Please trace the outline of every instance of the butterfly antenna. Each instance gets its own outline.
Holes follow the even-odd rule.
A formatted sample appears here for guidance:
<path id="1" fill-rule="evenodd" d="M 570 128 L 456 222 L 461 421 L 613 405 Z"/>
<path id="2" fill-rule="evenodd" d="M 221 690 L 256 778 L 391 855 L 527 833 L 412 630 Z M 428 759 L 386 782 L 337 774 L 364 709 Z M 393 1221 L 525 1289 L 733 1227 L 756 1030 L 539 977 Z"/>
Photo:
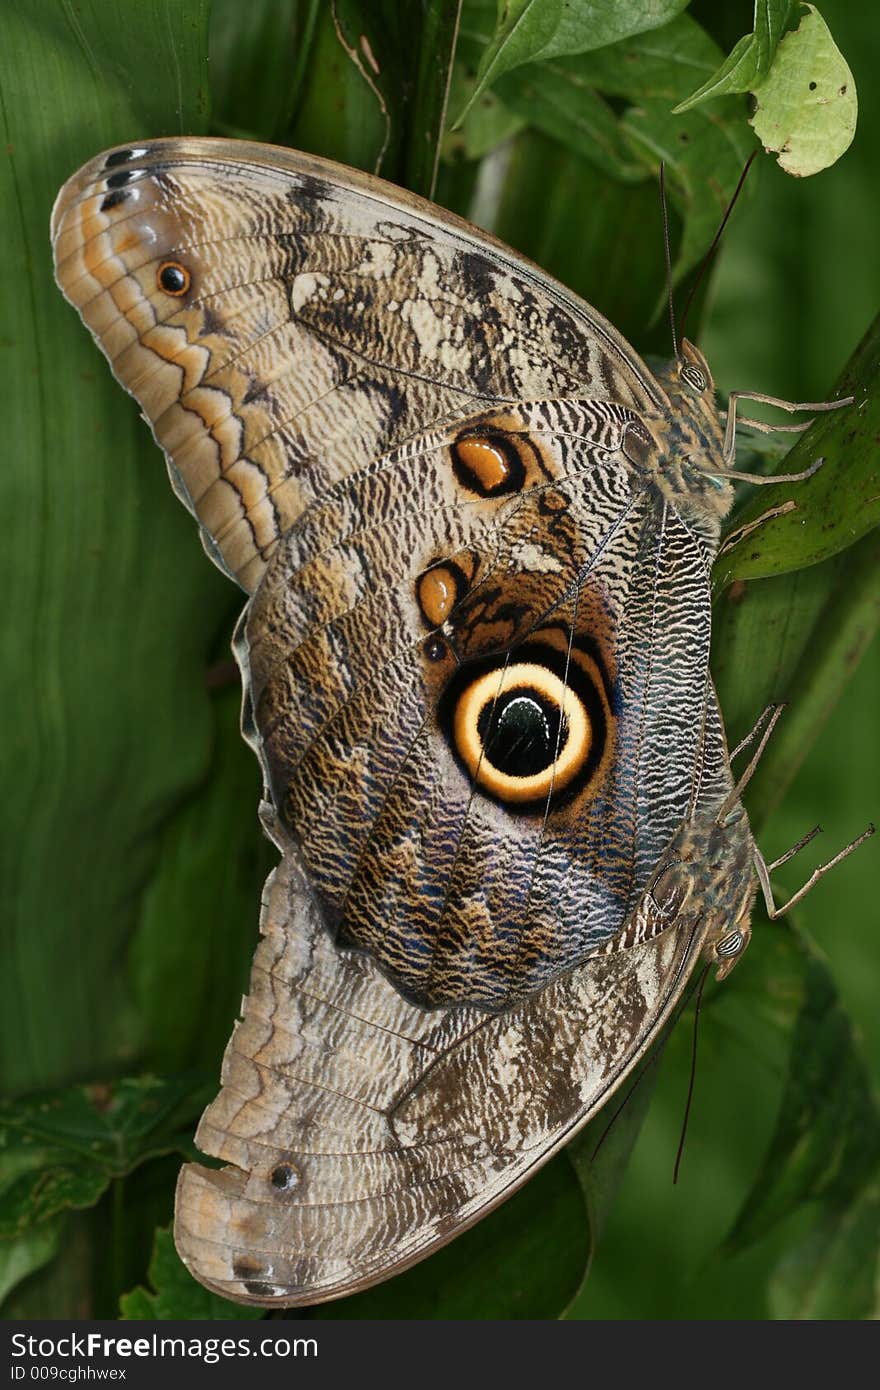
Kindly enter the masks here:
<path id="1" fill-rule="evenodd" d="M 669 318 L 672 338 L 674 356 L 678 358 L 678 344 L 674 308 L 668 209 L 666 194 L 665 162 L 661 160 L 660 167 L 660 189 L 667 290 Z"/>
<path id="2" fill-rule="evenodd" d="M 708 962 L 703 970 L 697 991 L 694 1018 L 692 1050 L 691 1067 L 688 1090 L 680 1138 L 673 1171 L 673 1185 L 677 1184 L 687 1131 L 694 1090 L 696 1070 L 698 1034 L 698 1024 L 704 986 L 712 963 Z"/>
<path id="3" fill-rule="evenodd" d="M 730 216 L 742 190 L 746 177 L 757 153 L 756 149 L 749 157 L 740 176 L 738 183 L 711 244 L 700 266 L 688 296 L 682 318 L 681 330 L 683 336 L 685 324 L 697 290 L 701 283 L 713 257 Z"/>

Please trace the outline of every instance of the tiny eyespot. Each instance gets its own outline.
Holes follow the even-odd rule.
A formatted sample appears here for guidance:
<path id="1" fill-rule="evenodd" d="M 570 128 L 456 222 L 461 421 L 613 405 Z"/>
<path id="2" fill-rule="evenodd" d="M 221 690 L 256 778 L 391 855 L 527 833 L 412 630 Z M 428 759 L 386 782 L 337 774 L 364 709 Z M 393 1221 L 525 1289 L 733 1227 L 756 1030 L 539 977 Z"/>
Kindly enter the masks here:
<path id="1" fill-rule="evenodd" d="M 162 263 L 157 271 L 157 281 L 160 288 L 164 292 L 174 297 L 183 297 L 189 290 L 191 283 L 191 275 L 188 269 L 179 262 L 170 260 Z"/>
<path id="2" fill-rule="evenodd" d="M 444 659 L 447 654 L 447 647 L 445 642 L 436 636 L 432 636 L 425 641 L 424 648 L 424 652 L 427 659 L 432 662 L 438 662 Z"/>
<path id="3" fill-rule="evenodd" d="M 290 1164 L 282 1164 L 274 1168 L 270 1176 L 271 1185 L 279 1190 L 289 1189 L 297 1185 L 299 1178 L 295 1169 Z"/>

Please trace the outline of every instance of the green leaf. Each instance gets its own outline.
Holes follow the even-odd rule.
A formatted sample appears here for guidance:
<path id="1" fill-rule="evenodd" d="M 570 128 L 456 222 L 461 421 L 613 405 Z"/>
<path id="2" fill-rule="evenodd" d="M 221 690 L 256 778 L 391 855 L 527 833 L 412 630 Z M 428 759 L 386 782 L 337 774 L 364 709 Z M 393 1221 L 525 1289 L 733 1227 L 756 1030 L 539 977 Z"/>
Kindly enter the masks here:
<path id="1" fill-rule="evenodd" d="M 469 1231 L 416 1267 L 373 1289 L 314 1309 L 310 1315 L 317 1319 L 431 1318 L 444 1320 L 558 1318 L 571 1301 L 584 1278 L 588 1257 L 588 1227 L 581 1189 L 570 1164 L 562 1154 L 539 1171 L 518 1193 Z"/>
<path id="2" fill-rule="evenodd" d="M 779 574 L 813 565 L 852 545 L 880 522 L 880 463 L 875 443 L 880 427 L 880 317 L 872 325 L 844 371 L 832 398 L 854 396 L 853 406 L 818 414 L 812 427 L 773 471 L 793 474 L 809 467 L 820 457 L 826 462 L 806 481 L 756 487 L 747 504 L 735 513 L 730 541 L 716 563 L 716 584 L 721 587 L 732 582 Z M 765 520 L 736 541 L 736 534 L 777 508 L 793 501 L 796 508 Z"/>
<path id="3" fill-rule="evenodd" d="M 230 658 L 214 667 L 214 679 L 229 682 L 215 692 L 211 705 L 216 724 L 210 775 L 205 783 L 164 825 L 158 837 L 159 863 L 144 892 L 140 918 L 128 955 L 132 994 L 143 1023 L 146 1042 L 143 1066 L 173 1072 L 182 1066 L 214 1070 L 247 986 L 250 963 L 257 939 L 260 894 L 264 880 L 277 856 L 262 833 L 256 814 L 262 785 L 257 760 L 238 732 L 241 697 L 238 669 Z"/>
<path id="4" fill-rule="evenodd" d="M 797 0 L 756 0 L 755 6 L 753 31 L 739 40 L 729 55 L 713 74 L 695 91 L 675 108 L 675 114 L 685 112 L 702 103 L 720 96 L 747 92 L 754 89 L 754 84 L 765 75 L 770 67 L 780 41 L 797 6 Z"/>
<path id="5" fill-rule="evenodd" d="M 80 1086 L 3 1104 L 0 1108 L 0 1240 L 20 1236 L 66 1209 L 92 1206 L 112 1181 L 149 1159 L 174 1151 L 191 1154 L 191 1133 L 195 1121 L 210 1098 L 213 1087 L 202 1080 L 139 1078 Z"/>
<path id="6" fill-rule="evenodd" d="M 4 637 L 3 704 L 16 737 L 3 741 L 2 784 L 16 791 L 3 802 L 3 873 L 10 900 L 5 917 L 0 1050 L 6 1090 L 34 1089 L 79 1076 L 118 1071 L 137 1049 L 138 1031 L 126 987 L 125 951 L 138 915 L 139 895 L 156 862 L 155 826 L 206 773 L 211 715 L 202 681 L 204 652 L 229 603 L 227 585 L 203 560 L 192 523 L 169 492 L 163 457 L 53 281 L 48 233 L 51 206 L 62 180 L 95 152 L 138 135 L 205 130 L 207 121 L 206 5 L 150 0 L 122 7 L 86 0 L 73 11 L 44 0 L 5 14 L 2 72 L 4 158 L 0 172 L 0 202 L 6 218 L 0 287 L 4 309 L 3 374 L 14 407 L 6 426 L 5 505 L 15 517 L 2 553 L 4 592 L 15 616 Z"/>
<path id="7" fill-rule="evenodd" d="M 731 744 L 744 737 L 767 704 L 790 702 L 749 787 L 746 798 L 755 828 L 778 805 L 880 626 L 880 529 L 876 528 L 856 545 L 819 565 L 768 580 L 734 583 L 715 604 L 713 640 L 713 671 Z"/>
<path id="8" fill-rule="evenodd" d="M 44 1222 L 14 1237 L 0 1240 L 0 1307 L 10 1293 L 23 1280 L 49 1263 L 57 1254 L 64 1225 L 61 1218 Z"/>
<path id="9" fill-rule="evenodd" d="M 663 27 L 582 56 L 528 66 L 498 83 L 498 94 L 513 111 L 617 179 L 656 178 L 661 161 L 666 165 L 672 199 L 683 220 L 683 233 L 676 257 L 675 274 L 677 279 L 702 260 L 731 199 L 752 144 L 738 112 L 719 115 L 698 110 L 683 117 L 672 116 L 671 107 L 699 76 L 712 70 L 721 52 L 701 27 L 685 15 Z M 604 98 L 627 104 L 617 116 Z M 661 273 L 652 299 L 656 297 L 664 281 Z"/>
<path id="10" fill-rule="evenodd" d="M 209 1291 L 196 1281 L 185 1267 L 177 1254 L 170 1228 L 160 1228 L 155 1231 L 153 1251 L 149 1267 L 150 1289 L 139 1286 L 120 1297 L 120 1318 L 127 1320 L 217 1320 L 255 1320 L 266 1316 L 263 1310 L 235 1304 Z"/>
<path id="11" fill-rule="evenodd" d="M 659 27 L 685 8 L 687 0 L 585 0 L 575 5 L 561 0 L 499 0 L 495 32 L 481 59 L 477 81 L 471 104 L 503 74 L 526 63 L 561 55 L 583 53 L 615 42 L 630 35 Z"/>
<path id="12" fill-rule="evenodd" d="M 382 169 L 392 135 L 390 115 L 385 96 L 376 84 L 372 64 L 358 43 L 357 9 L 353 3 L 346 7 L 345 15 L 352 28 L 352 38 L 343 40 L 345 31 L 337 27 L 335 9 L 327 4 L 321 5 L 311 40 L 310 58 L 305 71 L 294 118 L 284 134 L 284 143 L 372 172 Z M 240 22 L 243 26 L 247 21 L 246 10 L 239 9 Z"/>
<path id="13" fill-rule="evenodd" d="M 724 1244 L 728 1254 L 762 1238 L 774 1225 L 797 1212 L 805 1202 L 820 1202 L 828 1209 L 844 1209 L 875 1176 L 880 1158 L 880 1116 L 863 1058 L 824 959 L 806 937 L 789 929 L 788 980 L 782 985 L 791 1001 L 796 997 L 798 1005 L 790 1031 L 790 1051 L 785 1090 L 774 1134 L 751 1190 Z"/>
<path id="14" fill-rule="evenodd" d="M 824 961 L 805 937 L 788 932 L 790 980 L 799 1005 L 792 1033 L 788 1073 L 775 1131 L 752 1188 L 725 1243 L 724 1252 L 730 1256 L 765 1237 L 768 1232 L 812 1202 L 815 1223 L 785 1255 L 770 1285 L 778 1317 L 871 1317 L 876 1309 L 877 1232 L 880 1221 L 877 1184 L 880 1177 L 880 1115 L 861 1053 Z"/>
<path id="15" fill-rule="evenodd" d="M 777 152 L 779 165 L 791 175 L 810 176 L 834 164 L 851 144 L 856 128 L 858 106 L 854 78 L 816 7 L 808 4 L 799 28 L 782 39 L 767 77 L 752 89 L 757 105 L 751 123 L 766 150 Z"/>
<path id="16" fill-rule="evenodd" d="M 404 175 L 405 186 L 426 198 L 434 196 L 448 112 L 451 107 L 451 88 L 458 31 L 463 0 L 431 0 L 419 6 L 417 12 L 421 20 L 419 35 L 419 61 L 410 111 L 406 120 L 406 137 Z"/>
<path id="17" fill-rule="evenodd" d="M 435 186 L 457 30 L 460 0 L 335 0 L 319 17 L 301 100 L 295 122 L 288 134 L 288 142 L 382 175 L 429 197 Z M 245 28 L 249 20 L 243 16 L 238 22 Z"/>
<path id="18" fill-rule="evenodd" d="M 212 0 L 210 24 L 210 69 L 213 115 L 212 128 L 219 135 L 268 141 L 280 140 L 293 118 L 311 56 L 311 45 L 321 0 L 249 0 L 246 8 L 237 0 Z"/>
<path id="19" fill-rule="evenodd" d="M 514 134 L 526 124 L 526 120 L 503 103 L 495 92 L 486 88 L 477 99 L 475 95 L 480 57 L 490 39 L 496 8 L 494 0 L 466 0 L 462 10 L 451 80 L 448 107 L 451 113 L 466 110 L 466 114 L 445 134 L 442 150 L 444 160 L 451 161 L 462 157 L 471 160 L 480 159 Z"/>
<path id="20" fill-rule="evenodd" d="M 769 1283 L 771 1316 L 783 1320 L 876 1319 L 880 1316 L 880 1255 L 880 1183 L 868 1187 L 843 1211 L 831 1211 L 817 1222 L 805 1239 L 790 1248 L 774 1270 Z"/>

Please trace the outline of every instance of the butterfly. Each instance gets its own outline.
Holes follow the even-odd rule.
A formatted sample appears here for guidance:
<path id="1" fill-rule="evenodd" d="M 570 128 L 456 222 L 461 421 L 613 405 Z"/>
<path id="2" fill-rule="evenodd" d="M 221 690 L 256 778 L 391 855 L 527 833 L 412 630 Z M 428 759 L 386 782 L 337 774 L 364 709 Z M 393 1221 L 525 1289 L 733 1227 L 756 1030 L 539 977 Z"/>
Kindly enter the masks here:
<path id="1" fill-rule="evenodd" d="M 684 338 L 667 366 L 652 372 L 604 318 L 534 265 L 448 212 L 369 176 L 293 151 L 227 140 L 164 139 L 101 154 L 61 190 L 51 219 L 57 281 L 150 423 L 177 494 L 198 520 L 207 553 L 249 596 L 233 640 L 244 686 L 242 728 L 264 771 L 263 825 L 282 855 L 266 886 L 250 989 L 224 1059 L 221 1092 L 202 1117 L 196 1142 L 225 1167 L 184 1166 L 178 1185 L 175 1234 L 179 1252 L 197 1279 L 231 1299 L 264 1305 L 313 1303 L 360 1289 L 417 1261 L 494 1208 L 598 1111 L 653 1044 L 702 960 L 726 974 L 746 947 L 757 876 L 769 896 L 769 878 L 742 809 L 709 672 L 710 567 L 733 495 L 735 402 L 722 423 L 706 359 Z"/>

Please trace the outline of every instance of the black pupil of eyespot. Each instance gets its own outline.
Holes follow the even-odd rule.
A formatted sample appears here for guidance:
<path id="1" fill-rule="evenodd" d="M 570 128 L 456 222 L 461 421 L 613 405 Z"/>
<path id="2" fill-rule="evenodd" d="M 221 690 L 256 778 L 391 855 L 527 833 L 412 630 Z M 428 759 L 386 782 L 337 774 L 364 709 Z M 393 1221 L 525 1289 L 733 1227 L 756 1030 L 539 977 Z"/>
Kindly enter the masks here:
<path id="1" fill-rule="evenodd" d="M 478 733 L 486 756 L 495 768 L 508 776 L 529 777 L 544 771 L 562 751 L 568 736 L 568 726 L 558 706 L 530 687 L 508 690 L 496 700 L 488 702 L 481 711 L 477 723 Z"/>
<path id="2" fill-rule="evenodd" d="M 167 265 L 161 270 L 160 279 L 163 288 L 172 293 L 178 293 L 185 289 L 187 281 L 186 275 L 182 268 L 176 265 Z"/>

